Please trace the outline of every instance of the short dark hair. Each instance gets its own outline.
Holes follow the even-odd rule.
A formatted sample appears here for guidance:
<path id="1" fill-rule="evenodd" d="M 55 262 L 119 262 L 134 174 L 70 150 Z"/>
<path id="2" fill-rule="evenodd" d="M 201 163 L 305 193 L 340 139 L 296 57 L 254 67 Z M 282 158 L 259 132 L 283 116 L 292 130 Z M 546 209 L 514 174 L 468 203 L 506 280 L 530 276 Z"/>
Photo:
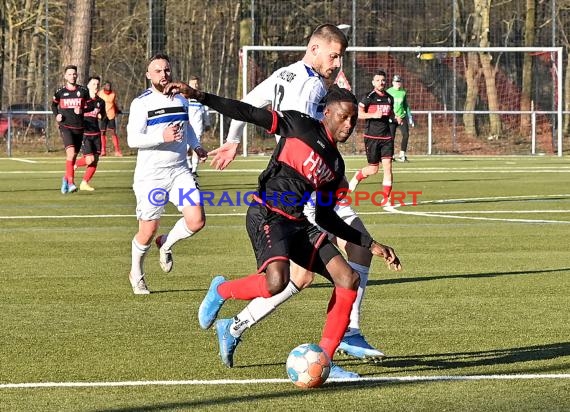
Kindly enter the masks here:
<path id="1" fill-rule="evenodd" d="M 318 37 L 330 42 L 334 41 L 340 43 L 344 50 L 348 47 L 348 39 L 344 32 L 336 26 L 332 24 L 322 24 L 315 29 L 310 37 Z"/>
<path id="2" fill-rule="evenodd" d="M 70 69 L 72 69 L 76 71 L 78 70 L 77 66 L 75 65 L 66 65 L 64 68 L 64 72 L 65 72 Z"/>
<path id="3" fill-rule="evenodd" d="M 324 102 L 327 106 L 332 103 L 337 102 L 348 102 L 352 103 L 356 105 L 358 104 L 357 100 L 354 94 L 350 91 L 348 89 L 342 88 L 335 84 L 334 84 L 329 88 L 327 93 L 323 99 Z"/>
<path id="4" fill-rule="evenodd" d="M 155 54 L 149 59 L 148 64 L 149 64 L 155 60 L 165 60 L 169 62 L 170 62 L 170 59 L 168 55 L 164 53 L 160 52 L 159 52 Z"/>
<path id="5" fill-rule="evenodd" d="M 91 76 L 89 77 L 87 82 L 88 82 L 94 79 L 95 80 L 99 80 L 97 81 L 101 82 L 101 77 L 99 76 Z"/>
<path id="6" fill-rule="evenodd" d="M 382 69 L 378 69 L 375 75 L 375 76 L 377 75 L 384 76 L 386 78 L 387 76 L 386 72 Z"/>
<path id="7" fill-rule="evenodd" d="M 189 82 L 190 81 L 196 80 L 199 81 L 201 80 L 199 76 L 195 75 L 191 75 L 189 78 Z"/>

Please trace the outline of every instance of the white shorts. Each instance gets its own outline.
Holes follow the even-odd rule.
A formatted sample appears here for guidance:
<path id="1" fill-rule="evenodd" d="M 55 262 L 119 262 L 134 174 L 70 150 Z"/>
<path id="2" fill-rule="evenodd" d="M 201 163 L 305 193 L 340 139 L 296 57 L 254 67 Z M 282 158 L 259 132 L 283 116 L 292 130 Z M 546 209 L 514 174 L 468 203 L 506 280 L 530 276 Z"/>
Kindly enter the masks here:
<path id="1" fill-rule="evenodd" d="M 346 205 L 337 205 L 335 206 L 335 210 L 338 216 L 342 218 L 349 226 L 352 222 L 356 217 L 358 217 L 356 213 L 350 206 Z M 304 213 L 310 223 L 316 225 L 315 220 L 315 205 L 317 200 L 315 191 L 311 195 L 311 201 L 306 204 L 304 208 Z"/>
<path id="2" fill-rule="evenodd" d="M 201 205 L 201 197 L 199 189 L 196 187 L 196 183 L 189 169 L 185 168 L 180 168 L 173 172 L 171 176 L 158 179 L 147 179 L 134 182 L 133 187 L 136 198 L 136 215 L 138 220 L 158 220 L 163 213 L 167 203 L 170 202 L 180 211 L 187 206 L 196 206 Z"/>

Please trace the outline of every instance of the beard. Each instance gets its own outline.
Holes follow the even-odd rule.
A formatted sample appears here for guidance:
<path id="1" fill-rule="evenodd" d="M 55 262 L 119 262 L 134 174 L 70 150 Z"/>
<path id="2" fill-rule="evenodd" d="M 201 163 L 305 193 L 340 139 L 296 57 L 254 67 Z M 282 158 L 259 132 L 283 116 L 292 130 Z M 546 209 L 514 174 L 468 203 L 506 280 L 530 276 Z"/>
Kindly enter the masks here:
<path id="1" fill-rule="evenodd" d="M 159 82 L 157 83 L 153 83 L 153 86 L 157 91 L 162 92 L 164 91 L 164 86 Z"/>

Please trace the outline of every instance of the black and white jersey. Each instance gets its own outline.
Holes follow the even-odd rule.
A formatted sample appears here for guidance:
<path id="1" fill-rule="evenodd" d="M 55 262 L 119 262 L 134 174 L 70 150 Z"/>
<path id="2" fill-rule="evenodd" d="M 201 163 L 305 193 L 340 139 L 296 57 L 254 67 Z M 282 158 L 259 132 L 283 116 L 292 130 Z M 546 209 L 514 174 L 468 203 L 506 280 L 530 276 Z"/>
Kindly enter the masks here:
<path id="1" fill-rule="evenodd" d="M 326 231 L 346 241 L 366 247 L 370 246 L 372 239 L 368 234 L 362 233 L 346 224 L 334 211 L 340 194 L 339 187 L 345 175 L 345 163 L 333 137 L 329 133 L 323 123 L 306 114 L 294 110 L 280 112 L 257 108 L 245 103 L 205 93 L 203 103 L 223 114 L 238 120 L 252 123 L 265 128 L 267 132 L 282 135 L 265 170 L 259 175 L 257 202 L 265 205 L 268 210 L 295 221 L 307 221 L 303 211 L 305 204 L 311 201 L 311 193 L 317 191 L 315 207 L 316 211 L 316 223 Z"/>
<path id="2" fill-rule="evenodd" d="M 317 119 L 321 119 L 323 115 L 323 106 L 322 99 L 326 95 L 327 89 L 323 78 L 315 71 L 301 60 L 291 65 L 278 69 L 248 93 L 242 101 L 259 108 L 270 106 L 274 110 L 296 110 Z M 232 120 L 226 141 L 236 143 L 240 142 L 245 122 Z"/>
<path id="3" fill-rule="evenodd" d="M 363 137 L 377 139 L 391 139 L 390 124 L 394 116 L 393 111 L 393 107 L 394 101 L 392 96 L 386 92 L 377 92 L 374 90 L 365 96 L 364 96 L 359 103 L 359 107 L 367 113 L 372 113 L 381 112 L 382 118 L 366 119 L 366 125 Z"/>
<path id="4" fill-rule="evenodd" d="M 82 130 L 84 128 L 82 113 L 86 104 L 90 99 L 89 90 L 83 86 L 77 85 L 72 90 L 65 86 L 56 91 L 52 99 L 52 111 L 54 115 L 61 114 L 62 116 L 62 120 L 59 125 L 66 128 Z M 80 110 L 80 114 L 75 113 L 76 108 Z"/>

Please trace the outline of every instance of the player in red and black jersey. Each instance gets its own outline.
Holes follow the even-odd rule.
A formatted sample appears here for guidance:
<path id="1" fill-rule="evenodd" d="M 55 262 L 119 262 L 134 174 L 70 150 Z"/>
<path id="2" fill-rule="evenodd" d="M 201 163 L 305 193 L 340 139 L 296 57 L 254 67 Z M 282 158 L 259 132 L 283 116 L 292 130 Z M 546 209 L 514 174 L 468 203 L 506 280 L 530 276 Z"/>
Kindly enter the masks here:
<path id="1" fill-rule="evenodd" d="M 324 119 L 319 121 L 297 111 L 276 112 L 258 108 L 245 103 L 197 91 L 182 83 L 173 83 L 165 88 L 165 94 L 179 91 L 189 98 L 193 98 L 221 113 L 234 119 L 252 123 L 282 136 L 265 171 L 260 176 L 257 196 L 248 209 L 246 227 L 256 255 L 258 269 L 256 273 L 237 280 L 227 281 L 221 276 L 215 277 L 200 307 L 198 317 L 203 329 L 211 326 L 225 300 L 230 298 L 248 301 L 257 297 L 270 297 L 282 291 L 289 282 L 289 265 L 291 260 L 308 270 L 321 274 L 335 285 L 320 345 L 332 359 L 349 323 L 349 315 L 359 287 L 359 275 L 351 268 L 335 246 L 329 241 L 327 235 L 309 222 L 302 211 L 313 191 L 317 191 L 316 223 L 328 232 L 350 242 L 368 248 L 374 255 L 383 257 L 390 266 L 397 270 L 402 267 L 392 248 L 377 243 L 368 234 L 360 232 L 344 222 L 334 211 L 339 192 L 346 185 L 344 161 L 336 145 L 345 142 L 354 130 L 357 118 L 357 100 L 349 91 L 333 85 L 325 97 Z"/>
<path id="2" fill-rule="evenodd" d="M 394 103 L 393 97 L 386 90 L 386 73 L 380 69 L 374 76 L 372 82 L 374 89 L 363 98 L 359 103 L 359 109 L 358 118 L 366 120 L 366 127 L 364 133 L 364 140 L 368 165 L 363 168 L 356 173 L 349 183 L 349 190 L 354 191 L 359 182 L 368 177 L 378 173 L 380 163 L 382 163 L 383 175 L 383 192 L 386 197 L 390 195 L 392 187 L 392 161 L 394 153 L 394 138 L 391 133 L 390 126 L 392 122 L 401 122 L 401 119 L 395 117 L 393 109 Z"/>
<path id="3" fill-rule="evenodd" d="M 99 125 L 99 121 L 103 113 L 105 113 L 105 101 L 99 97 L 97 93 L 99 89 L 101 80 L 99 76 L 91 76 L 88 81 L 87 86 L 91 100 L 83 115 L 84 131 L 84 135 L 81 149 L 83 156 L 76 162 L 75 166 L 78 167 L 86 166 L 87 168 L 78 190 L 87 191 L 93 191 L 95 190 L 89 183 L 96 171 L 98 160 L 102 150 L 101 133 Z"/>
<path id="4" fill-rule="evenodd" d="M 78 191 L 74 183 L 74 166 L 77 155 L 81 147 L 83 139 L 83 114 L 84 108 L 90 99 L 88 90 L 84 87 L 77 84 L 77 66 L 69 65 L 64 68 L 65 86 L 57 90 L 54 95 L 52 101 L 52 111 L 56 118 L 63 141 L 66 154 L 66 171 L 62 181 L 61 191 L 63 194 Z"/>

